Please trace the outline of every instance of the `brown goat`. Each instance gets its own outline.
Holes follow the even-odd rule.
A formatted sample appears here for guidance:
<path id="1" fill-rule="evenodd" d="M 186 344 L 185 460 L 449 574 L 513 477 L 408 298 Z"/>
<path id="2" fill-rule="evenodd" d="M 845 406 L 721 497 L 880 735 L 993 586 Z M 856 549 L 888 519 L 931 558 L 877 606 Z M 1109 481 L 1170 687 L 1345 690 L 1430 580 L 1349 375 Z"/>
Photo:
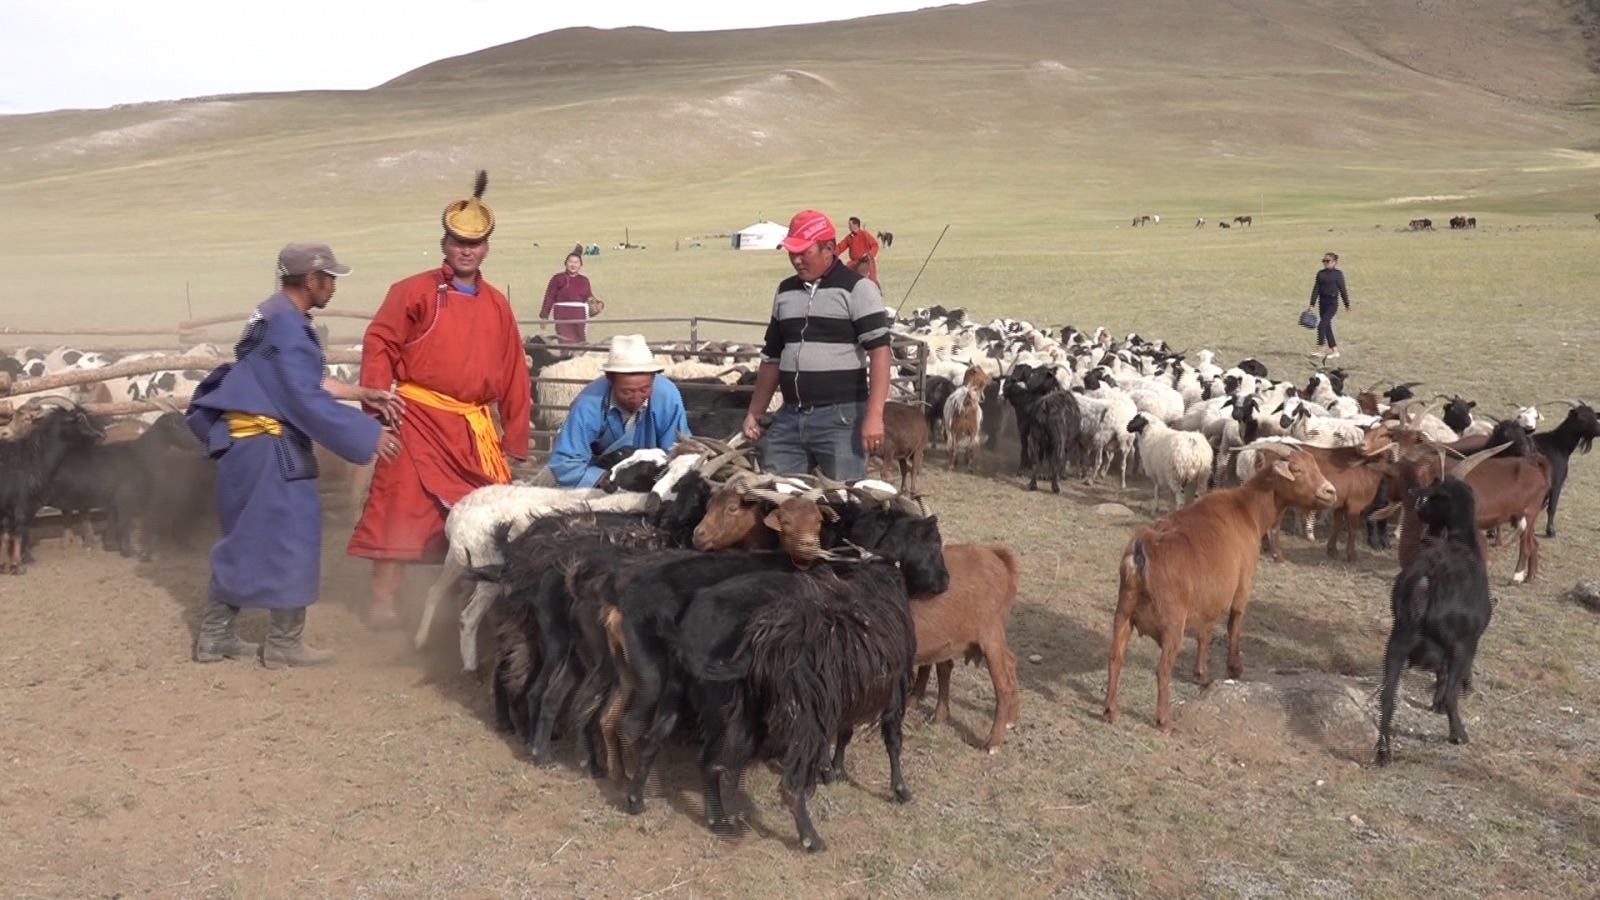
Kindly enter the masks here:
<path id="1" fill-rule="evenodd" d="M 1262 468 L 1241 486 L 1210 491 L 1191 504 L 1135 530 L 1121 558 L 1118 602 L 1114 614 L 1104 718 L 1112 723 L 1118 718 L 1117 687 L 1125 653 L 1133 628 L 1160 644 L 1156 725 L 1165 731 L 1171 728 L 1170 695 L 1171 673 L 1185 632 L 1197 638 L 1195 678 L 1201 685 L 1208 683 L 1207 654 L 1214 625 L 1228 613 L 1227 667 L 1230 677 L 1240 678 L 1243 670 L 1239 644 L 1242 623 L 1264 535 L 1289 506 L 1330 508 L 1337 500 L 1336 490 L 1322 474 L 1311 454 L 1287 446 L 1257 443 L 1246 447 L 1269 447 L 1284 458 Z"/>
<path id="2" fill-rule="evenodd" d="M 1361 513 L 1374 499 L 1381 479 L 1389 471 L 1394 441 L 1370 432 L 1366 443 L 1359 447 L 1324 448 L 1302 444 L 1298 447 L 1312 456 L 1326 479 L 1335 487 L 1338 497 L 1333 507 L 1326 552 L 1330 558 L 1337 558 L 1338 543 L 1341 532 L 1346 535 L 1346 560 L 1354 562 L 1357 529 L 1362 523 Z M 1267 533 L 1270 551 L 1275 562 L 1283 562 L 1279 522 Z M 1315 510 L 1300 509 L 1302 516 L 1315 516 Z"/>
<path id="3" fill-rule="evenodd" d="M 778 546 L 777 533 L 765 525 L 761 498 L 735 487 L 725 487 L 713 494 L 707 502 L 706 512 L 693 531 L 693 547 L 702 551 L 733 549 L 747 550 L 772 549 Z"/>
<path id="4" fill-rule="evenodd" d="M 1542 456 L 1493 458 L 1505 445 L 1483 450 L 1449 467 L 1449 472 L 1467 483 L 1473 490 L 1480 548 L 1487 556 L 1487 545 L 1482 536 L 1482 530 L 1510 524 L 1519 533 L 1518 558 L 1511 582 L 1515 584 L 1535 581 L 1539 566 L 1539 550 L 1534 524 L 1549 489 L 1549 462 Z M 1404 568 L 1419 553 L 1423 539 L 1421 523 L 1411 503 L 1413 488 L 1425 489 L 1440 479 L 1441 466 L 1438 451 L 1420 448 L 1393 466 L 1391 496 L 1399 496 L 1403 515 L 1398 550 L 1400 564 Z M 1392 506 L 1373 515 L 1374 519 L 1385 517 L 1394 510 Z"/>
<path id="5" fill-rule="evenodd" d="M 885 437 L 881 447 L 870 454 L 881 459 L 880 479 L 891 482 L 890 461 L 896 462 L 900 471 L 900 490 L 915 492 L 924 454 L 930 442 L 929 428 L 926 416 L 919 410 L 909 405 L 891 401 L 884 404 L 883 416 Z"/>
<path id="6" fill-rule="evenodd" d="M 938 691 L 932 722 L 944 723 L 949 711 L 949 682 L 955 659 L 964 659 L 967 663 L 986 662 L 996 697 L 996 711 L 984 749 L 993 754 L 1000 748 L 1007 730 L 1019 720 L 1021 701 L 1014 657 L 1006 642 L 1006 626 L 1017 592 L 1019 578 L 1016 560 L 1007 548 L 997 545 L 952 544 L 943 546 L 943 555 L 950 577 L 950 589 L 927 599 L 912 600 L 911 610 L 916 632 L 916 681 L 910 697 L 918 701 L 925 691 L 930 666 L 937 667 Z"/>
<path id="7" fill-rule="evenodd" d="M 839 514 L 830 507 L 817 501 L 821 492 L 814 490 L 799 494 L 785 494 L 772 489 L 742 484 L 722 488 L 708 501 L 707 512 L 695 529 L 693 542 L 696 549 L 703 551 L 738 549 L 752 550 L 782 547 L 798 569 L 808 568 L 818 557 L 823 521 L 836 522 Z M 762 513 L 762 503 L 771 504 L 771 510 Z"/>
<path id="8" fill-rule="evenodd" d="M 984 392 L 990 382 L 989 374 L 976 365 L 968 367 L 962 385 L 954 391 L 946 401 L 944 412 L 944 418 L 950 455 L 949 468 L 954 471 L 964 446 L 969 472 L 975 468 L 981 442 L 981 408 Z"/>

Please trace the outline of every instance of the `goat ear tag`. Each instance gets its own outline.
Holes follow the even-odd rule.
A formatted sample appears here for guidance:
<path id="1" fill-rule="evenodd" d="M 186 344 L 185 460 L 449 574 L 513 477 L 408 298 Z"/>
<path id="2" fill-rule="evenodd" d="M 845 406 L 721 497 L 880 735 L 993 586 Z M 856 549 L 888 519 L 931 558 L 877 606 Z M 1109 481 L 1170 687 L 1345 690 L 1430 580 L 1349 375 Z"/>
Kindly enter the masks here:
<path id="1" fill-rule="evenodd" d="M 773 531 L 777 532 L 781 531 L 781 521 L 778 512 L 775 508 L 764 517 L 763 522 L 766 526 Z"/>
<path id="2" fill-rule="evenodd" d="M 1297 479 L 1287 461 L 1279 461 L 1274 464 L 1274 471 L 1286 481 L 1294 481 Z"/>

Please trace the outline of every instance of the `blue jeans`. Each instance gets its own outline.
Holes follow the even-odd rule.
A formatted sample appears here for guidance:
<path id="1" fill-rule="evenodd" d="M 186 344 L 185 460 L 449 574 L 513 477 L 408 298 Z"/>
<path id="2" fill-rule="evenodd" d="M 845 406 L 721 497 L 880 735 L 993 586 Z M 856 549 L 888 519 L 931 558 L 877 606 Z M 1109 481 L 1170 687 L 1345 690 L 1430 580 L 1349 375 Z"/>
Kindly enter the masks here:
<path id="1" fill-rule="evenodd" d="M 781 474 L 809 474 L 815 467 L 830 479 L 845 481 L 863 479 L 867 473 L 867 457 L 860 439 L 859 424 L 865 410 L 865 402 L 848 402 L 828 405 L 802 408 L 786 403 L 776 413 L 762 440 L 762 464 L 765 471 Z"/>

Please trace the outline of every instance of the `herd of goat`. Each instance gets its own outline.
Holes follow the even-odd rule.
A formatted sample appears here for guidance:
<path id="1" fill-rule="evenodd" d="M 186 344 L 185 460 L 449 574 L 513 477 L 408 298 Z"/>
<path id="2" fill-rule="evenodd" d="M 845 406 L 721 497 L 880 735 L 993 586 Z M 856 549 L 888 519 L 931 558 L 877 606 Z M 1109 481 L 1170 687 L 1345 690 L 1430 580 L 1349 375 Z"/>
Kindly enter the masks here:
<path id="1" fill-rule="evenodd" d="M 1223 369 L 1203 350 L 1193 363 L 1161 342 L 1000 320 L 981 326 L 935 306 L 896 322 L 903 374 L 925 366 L 924 392 L 890 401 L 880 478 L 848 483 L 763 472 L 759 450 L 736 436 L 746 394 L 684 392 L 694 433 L 671 450 L 613 454 L 603 489 L 562 490 L 514 483 L 475 490 L 449 511 L 449 555 L 426 599 L 417 644 L 427 641 L 439 608 L 459 605 L 462 663 L 476 670 L 481 623 L 493 622 L 495 725 L 520 737 L 534 762 L 549 763 L 558 733 L 576 740 L 586 772 L 626 782 L 626 809 L 639 813 L 658 751 L 681 728 L 697 739 L 707 819 L 718 832 L 734 827 L 730 798 L 754 758 L 776 758 L 803 848 L 824 848 L 806 806 L 817 786 L 842 777 L 846 747 L 859 726 L 877 724 L 886 745 L 892 798 L 911 799 L 900 765 L 902 718 L 937 675 L 936 722 L 946 718 L 954 663 L 985 663 L 996 703 L 984 749 L 994 753 L 1021 715 L 1015 660 L 1005 634 L 1020 582 L 1017 558 L 1003 545 L 947 544 L 915 483 L 930 444 L 973 467 L 1014 427 L 1029 489 L 1073 476 L 1092 481 L 1136 463 L 1173 508 L 1132 532 L 1119 563 L 1119 590 L 1112 627 L 1104 717 L 1117 719 L 1119 670 L 1134 630 L 1158 643 L 1156 725 L 1170 728 L 1170 678 L 1184 635 L 1197 638 L 1195 680 L 1206 684 L 1209 637 L 1226 616 L 1228 675 L 1241 675 L 1240 634 L 1256 565 L 1263 551 L 1281 560 L 1278 531 L 1292 509 L 1309 537 L 1320 513 L 1329 515 L 1328 553 L 1353 559 L 1358 528 L 1375 549 L 1389 546 L 1390 522 L 1399 522 L 1398 554 L 1376 760 L 1389 762 L 1396 683 L 1407 664 L 1436 673 L 1433 709 L 1448 717 L 1451 742 L 1468 740 L 1457 706 L 1490 614 L 1487 548 L 1506 529 L 1517 535 L 1516 583 L 1538 576 L 1537 513 L 1551 536 L 1570 457 L 1600 436 L 1594 409 L 1574 400 L 1557 427 L 1543 431 L 1537 404 L 1499 420 L 1475 418 L 1470 400 L 1410 396 L 1415 383 L 1346 394 L 1343 371 L 1318 371 L 1305 386 L 1274 380 L 1256 359 Z M 148 554 L 147 530 L 161 535 L 202 516 L 208 464 L 175 412 L 121 435 L 62 397 L 24 403 L 0 449 L 0 562 L 19 572 L 30 519 L 41 505 L 109 511 L 108 547 Z M 564 359 L 532 339 L 527 347 L 544 425 L 559 423 L 561 392 L 576 391 L 595 355 Z M 747 348 L 708 344 L 662 348 L 679 380 L 749 381 Z M 162 472 L 180 473 L 184 495 L 168 495 Z"/>

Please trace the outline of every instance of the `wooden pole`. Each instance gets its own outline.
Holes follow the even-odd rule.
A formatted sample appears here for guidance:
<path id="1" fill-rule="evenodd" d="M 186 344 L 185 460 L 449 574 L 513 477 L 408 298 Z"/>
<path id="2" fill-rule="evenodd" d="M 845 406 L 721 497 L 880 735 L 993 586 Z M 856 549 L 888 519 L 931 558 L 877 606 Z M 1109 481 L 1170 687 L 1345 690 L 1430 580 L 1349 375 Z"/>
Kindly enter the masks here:
<path id="1" fill-rule="evenodd" d="M 67 328 L 47 327 L 32 328 L 9 326 L 0 326 L 0 334 L 21 335 L 95 335 L 128 336 L 145 335 L 168 336 L 173 335 L 173 328 L 104 328 L 82 327 Z"/>
<path id="2" fill-rule="evenodd" d="M 91 417 L 106 417 L 138 414 L 148 412 L 173 410 L 182 411 L 186 409 L 190 400 L 190 396 L 167 398 L 161 402 L 147 401 L 124 401 L 83 404 L 81 408 Z"/>
<path id="3" fill-rule="evenodd" d="M 207 356 L 162 356 L 121 362 L 103 368 L 70 370 L 32 379 L 16 381 L 11 386 L 10 396 L 18 396 L 65 387 L 96 383 L 122 377 L 149 374 L 166 371 L 195 370 L 207 371 L 234 360 Z M 337 350 L 325 353 L 327 364 L 360 363 L 361 351 Z"/>
<path id="4" fill-rule="evenodd" d="M 198 330 L 212 325 L 231 324 L 242 326 L 249 317 L 250 313 L 203 317 L 179 323 L 177 327 L 180 332 Z M 374 313 L 338 310 L 322 310 L 317 312 L 315 318 L 319 319 L 330 318 L 348 318 L 370 320 Z M 171 333 L 170 329 L 158 333 Z M 54 333 L 73 333 L 71 332 L 50 332 Z M 93 333 L 87 331 L 81 333 Z"/>

